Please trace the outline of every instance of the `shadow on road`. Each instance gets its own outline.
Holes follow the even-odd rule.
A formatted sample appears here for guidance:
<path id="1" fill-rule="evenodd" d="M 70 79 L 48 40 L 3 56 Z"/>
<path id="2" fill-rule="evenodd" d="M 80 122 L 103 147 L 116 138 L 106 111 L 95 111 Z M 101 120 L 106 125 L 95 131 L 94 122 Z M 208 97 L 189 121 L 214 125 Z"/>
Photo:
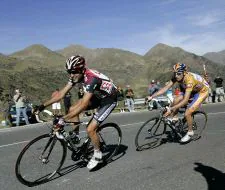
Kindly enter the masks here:
<path id="1" fill-rule="evenodd" d="M 63 176 L 76 170 L 80 168 L 86 167 L 87 163 L 87 162 L 81 160 L 79 161 L 78 161 L 74 164 L 64 167 L 63 166 L 57 174 L 59 175 L 57 175 L 52 177 L 52 178 L 44 180 L 45 181 L 37 182 L 40 180 L 45 179 L 48 175 L 42 177 L 37 180 L 35 185 L 27 185 L 30 186 L 37 186 L 46 183 L 50 181 L 56 180 L 62 176 Z M 113 157 L 110 161 L 106 162 L 104 162 L 98 165 L 92 172 L 99 170 L 104 167 L 110 163 L 115 161 L 122 157 L 126 154 L 126 150 L 128 149 L 128 146 L 124 145 L 121 144 L 119 150 L 118 148 L 118 152 Z"/>
<path id="2" fill-rule="evenodd" d="M 104 167 L 110 163 L 115 161 L 119 159 L 125 155 L 126 153 L 127 148 L 128 150 L 128 146 L 124 145 L 121 144 L 119 149 L 117 153 L 113 157 L 110 161 L 106 162 L 104 162 L 100 164 L 93 170 L 91 171 L 93 172 L 99 170 Z"/>
<path id="3" fill-rule="evenodd" d="M 225 173 L 222 172 L 212 167 L 204 165 L 201 163 L 195 163 L 196 167 L 195 166 L 194 170 L 202 174 L 202 176 L 204 176 L 207 182 L 208 186 L 208 190 L 224 190 L 225 188 Z"/>

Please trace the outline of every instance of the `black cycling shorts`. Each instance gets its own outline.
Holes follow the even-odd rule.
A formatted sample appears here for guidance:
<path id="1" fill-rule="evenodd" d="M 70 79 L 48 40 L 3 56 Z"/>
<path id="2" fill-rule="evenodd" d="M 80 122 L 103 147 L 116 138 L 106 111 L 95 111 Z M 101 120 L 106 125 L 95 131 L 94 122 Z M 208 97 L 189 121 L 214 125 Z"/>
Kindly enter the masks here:
<path id="1" fill-rule="evenodd" d="M 90 104 L 87 109 L 88 110 L 93 109 L 97 109 L 97 111 L 94 115 L 93 117 L 99 124 L 103 122 L 110 114 L 113 111 L 117 104 L 117 100 L 116 98 L 108 97 L 101 99 L 96 98 L 98 97 L 93 96 L 91 99 Z"/>

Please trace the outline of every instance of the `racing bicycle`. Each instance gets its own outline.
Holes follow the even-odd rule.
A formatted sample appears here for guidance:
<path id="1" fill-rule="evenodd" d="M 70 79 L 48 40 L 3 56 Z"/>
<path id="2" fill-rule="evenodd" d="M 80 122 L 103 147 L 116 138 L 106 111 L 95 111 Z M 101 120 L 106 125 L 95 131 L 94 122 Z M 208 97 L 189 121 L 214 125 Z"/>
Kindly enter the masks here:
<path id="1" fill-rule="evenodd" d="M 164 114 L 166 112 L 166 108 L 165 107 L 161 107 L 158 115 L 154 117 L 152 117 L 143 124 L 139 129 L 135 138 L 135 142 L 136 150 L 139 151 L 146 149 L 150 149 L 155 148 L 162 144 L 162 142 L 169 141 L 176 142 L 180 142 L 180 139 L 186 134 L 188 129 L 187 122 L 184 116 L 184 111 L 185 113 L 186 108 L 179 109 L 179 114 L 182 116 L 178 118 L 178 121 L 174 122 L 165 117 Z M 199 110 L 192 113 L 193 120 L 193 124 L 194 136 L 190 139 L 196 141 L 197 140 L 201 137 L 202 133 L 206 127 L 207 121 L 207 115 L 203 110 Z"/>
<path id="2" fill-rule="evenodd" d="M 72 138 L 72 133 L 66 130 L 67 125 L 71 127 L 71 123 L 73 123 L 81 128 L 86 128 L 88 124 L 87 122 L 67 122 L 65 126 L 58 131 L 54 131 L 52 122 L 50 123 L 42 123 L 43 127 L 47 125 L 50 129 L 49 133 L 41 135 L 32 140 L 23 148 L 18 157 L 16 162 L 15 169 L 16 176 L 19 181 L 23 184 L 29 186 L 34 186 L 45 182 L 50 180 L 57 172 L 60 176 L 60 170 L 66 158 L 68 148 L 72 153 L 70 158 L 74 161 L 81 161 L 86 165 L 92 156 L 94 151 L 93 145 L 92 145 L 91 140 L 87 135 L 86 131 L 80 131 L 80 135 L 82 133 L 86 135 L 82 135 L 78 143 L 77 139 Z M 99 126 L 97 130 L 100 140 L 100 148 L 103 154 L 103 158 L 102 160 L 104 164 L 109 163 L 117 153 L 120 147 L 121 142 L 122 138 L 122 133 L 120 128 L 117 124 L 113 123 L 106 123 Z"/>

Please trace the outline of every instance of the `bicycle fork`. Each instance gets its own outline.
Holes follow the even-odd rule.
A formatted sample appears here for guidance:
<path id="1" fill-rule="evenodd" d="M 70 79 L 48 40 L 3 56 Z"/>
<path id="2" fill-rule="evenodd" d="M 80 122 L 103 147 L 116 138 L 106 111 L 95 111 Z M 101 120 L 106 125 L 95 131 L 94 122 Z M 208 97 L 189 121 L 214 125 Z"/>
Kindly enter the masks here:
<path id="1" fill-rule="evenodd" d="M 43 164 L 47 164 L 49 161 L 49 159 L 48 159 L 50 155 L 57 140 L 57 137 L 56 139 L 53 135 L 53 137 L 50 137 L 50 138 L 41 154 L 39 158 L 42 162 Z M 50 144 L 50 147 L 48 151 L 47 156 L 44 156 L 45 152 L 49 146 Z"/>

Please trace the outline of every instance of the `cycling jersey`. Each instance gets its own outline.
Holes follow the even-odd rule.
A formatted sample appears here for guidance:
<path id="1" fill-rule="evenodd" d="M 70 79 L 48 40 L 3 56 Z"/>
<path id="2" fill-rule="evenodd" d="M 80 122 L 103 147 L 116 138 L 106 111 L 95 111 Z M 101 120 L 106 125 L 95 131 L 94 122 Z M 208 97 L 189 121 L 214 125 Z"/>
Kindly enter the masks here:
<path id="1" fill-rule="evenodd" d="M 178 82 L 180 86 L 181 94 L 182 96 L 187 90 L 187 92 L 191 92 L 190 99 L 188 100 L 190 100 L 187 106 L 189 110 L 190 110 L 193 112 L 197 110 L 200 106 L 203 101 L 208 97 L 209 87 L 209 85 L 204 78 L 199 75 L 194 73 L 189 72 L 185 74 L 184 79 L 180 82 L 177 81 L 175 77 L 175 76 L 171 79 L 173 83 Z"/>
<path id="2" fill-rule="evenodd" d="M 208 91 L 209 87 L 209 85 L 205 79 L 199 75 L 194 73 L 189 72 L 185 74 L 184 79 L 180 82 L 177 81 L 174 75 L 171 80 L 173 83 L 178 82 L 180 86 L 181 91 L 183 92 L 187 91 L 188 92 L 196 93 L 200 92 L 200 93 Z"/>
<path id="3" fill-rule="evenodd" d="M 94 94 L 97 98 L 101 99 L 106 97 L 110 97 L 114 98 L 117 94 L 117 88 L 114 84 L 113 81 L 103 74 L 95 70 L 90 69 L 86 69 L 84 75 L 84 85 L 83 83 L 84 90 L 85 92 L 89 92 Z"/>
<path id="4" fill-rule="evenodd" d="M 95 70 L 89 69 L 87 68 L 84 73 L 84 77 L 82 82 L 83 84 L 82 85 L 85 93 L 86 92 L 93 93 L 93 95 L 86 110 L 90 110 L 97 109 L 96 113 L 93 115 L 93 119 L 95 119 L 99 124 L 103 122 L 110 114 L 114 109 L 116 107 L 117 101 L 117 88 L 114 84 L 113 81 L 103 74 Z M 68 84 L 75 85 L 70 79 L 68 83 Z"/>

